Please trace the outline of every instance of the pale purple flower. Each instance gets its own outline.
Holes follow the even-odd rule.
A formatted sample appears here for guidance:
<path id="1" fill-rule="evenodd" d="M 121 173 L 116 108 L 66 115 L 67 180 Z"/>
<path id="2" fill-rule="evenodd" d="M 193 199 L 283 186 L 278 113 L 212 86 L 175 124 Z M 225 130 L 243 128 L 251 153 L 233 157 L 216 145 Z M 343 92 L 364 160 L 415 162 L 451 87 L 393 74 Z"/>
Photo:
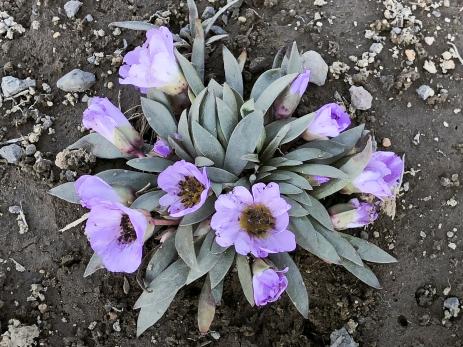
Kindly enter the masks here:
<path id="1" fill-rule="evenodd" d="M 294 250 L 296 246 L 295 235 L 287 229 L 289 221 L 288 211 L 291 207 L 280 195 L 278 183 L 258 183 L 252 186 L 252 194 L 245 188 L 240 186 L 236 187 L 229 193 L 220 195 L 215 204 L 216 211 L 211 220 L 211 227 L 215 230 L 217 243 L 223 247 L 234 245 L 237 253 L 244 255 L 251 253 L 256 257 L 265 257 L 270 253 L 286 252 Z"/>
<path id="2" fill-rule="evenodd" d="M 351 123 L 349 115 L 341 106 L 335 103 L 329 103 L 317 110 L 313 119 L 309 125 L 303 135 L 303 138 L 308 141 L 319 139 L 325 139 L 338 136 L 341 132 L 348 128 Z"/>
<path id="3" fill-rule="evenodd" d="M 83 124 L 85 128 L 93 130 L 105 138 L 114 145 L 121 151 L 130 155 L 143 156 L 141 149 L 143 146 L 143 140 L 136 130 L 132 126 L 128 120 L 121 111 L 106 98 L 94 97 L 89 101 L 89 105 L 83 114 Z"/>
<path id="4" fill-rule="evenodd" d="M 404 170 L 404 162 L 399 156 L 392 152 L 382 151 L 378 151 L 373 153 L 367 165 L 360 175 L 355 178 L 350 185 L 343 189 L 343 192 L 348 193 L 354 192 L 371 194 L 381 199 L 394 196 L 396 188 L 397 188 L 401 180 Z"/>
<path id="5" fill-rule="evenodd" d="M 131 84 L 144 90 L 151 88 L 158 88 L 167 94 L 172 95 L 177 95 L 182 93 L 187 89 L 187 84 L 178 64 L 174 52 L 173 35 L 165 26 L 148 30 L 146 34 L 147 38 L 144 44 L 127 53 L 123 59 L 124 64 L 120 68 L 119 73 L 122 78 L 118 81 L 122 84 Z"/>
<path id="6" fill-rule="evenodd" d="M 77 193 L 81 199 L 81 204 L 85 207 L 90 208 L 86 225 L 85 232 L 92 248 L 99 257 L 108 271 L 115 272 L 123 272 L 132 273 L 141 265 L 143 246 L 149 225 L 148 216 L 141 211 L 124 206 L 120 201 L 118 194 L 106 182 L 95 176 L 84 175 L 78 179 L 75 183 Z"/>
<path id="7" fill-rule="evenodd" d="M 283 292 L 285 291 L 288 285 L 288 281 L 285 275 L 288 271 L 288 267 L 280 271 L 269 268 L 267 269 L 253 274 L 253 293 L 255 304 L 258 306 L 263 306 L 271 302 L 274 302 L 278 300 Z"/>
<path id="8" fill-rule="evenodd" d="M 328 210 L 330 214 L 333 225 L 336 230 L 343 230 L 345 229 L 362 227 L 372 223 L 378 218 L 378 213 L 375 206 L 373 204 L 366 202 L 362 202 L 355 198 L 346 203 L 334 205 Z"/>
<path id="9" fill-rule="evenodd" d="M 275 118 L 280 119 L 284 119 L 290 117 L 295 111 L 300 102 L 302 97 L 306 90 L 310 79 L 310 70 L 306 70 L 300 74 L 299 74 L 289 87 L 285 89 L 282 93 L 276 100 L 274 104 Z"/>
<path id="10" fill-rule="evenodd" d="M 158 138 L 153 147 L 153 150 L 156 155 L 160 157 L 166 158 L 172 154 L 172 149 L 166 141 L 161 138 Z"/>
<path id="11" fill-rule="evenodd" d="M 206 167 L 201 172 L 194 164 L 181 160 L 168 167 L 159 174 L 157 182 L 159 187 L 166 193 L 159 201 L 161 207 L 166 208 L 170 216 L 175 217 L 181 217 L 197 210 L 204 204 L 207 198 L 211 184 L 206 172 Z"/>

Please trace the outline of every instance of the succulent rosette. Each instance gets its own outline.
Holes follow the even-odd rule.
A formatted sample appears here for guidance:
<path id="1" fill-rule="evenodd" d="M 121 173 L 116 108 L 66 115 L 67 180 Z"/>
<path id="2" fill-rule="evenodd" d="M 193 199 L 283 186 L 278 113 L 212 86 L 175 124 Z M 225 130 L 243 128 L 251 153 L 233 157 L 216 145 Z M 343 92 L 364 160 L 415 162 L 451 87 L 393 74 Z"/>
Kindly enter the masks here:
<path id="1" fill-rule="evenodd" d="M 145 43 L 126 54 L 123 61 L 125 63 L 120 68 L 119 73 L 122 78 L 118 81 L 122 84 L 130 84 L 142 89 L 142 91 L 152 88 L 158 88 L 167 94 L 172 95 L 177 95 L 182 93 L 187 89 L 187 84 L 175 57 L 173 39 L 172 33 L 165 26 L 147 30 Z"/>
<path id="2" fill-rule="evenodd" d="M 333 225 L 336 230 L 341 230 L 366 226 L 374 222 L 378 217 L 378 213 L 374 204 L 360 201 L 355 198 L 344 204 L 337 204 L 329 208 L 328 211 L 330 214 Z"/>
<path id="3" fill-rule="evenodd" d="M 205 202 L 208 196 L 210 186 L 210 182 L 207 176 L 206 168 L 199 170 L 194 164 L 181 160 L 166 168 L 158 177 L 158 185 L 166 194 L 160 198 L 159 202 L 162 207 L 166 209 L 171 217 L 182 217 L 199 209 Z"/>
<path id="4" fill-rule="evenodd" d="M 343 131 L 349 127 L 351 123 L 350 116 L 342 107 L 335 103 L 330 103 L 323 106 L 315 112 L 315 116 L 308 126 L 302 137 L 308 141 L 318 139 L 325 139 L 338 136 Z"/>
<path id="5" fill-rule="evenodd" d="M 395 190 L 399 186 L 404 170 L 404 162 L 399 156 L 392 152 L 382 151 L 377 151 L 372 154 L 371 158 L 363 171 L 358 176 L 353 179 L 352 183 L 343 190 L 344 193 L 362 193 L 371 194 L 380 199 L 392 197 L 396 194 Z"/>
<path id="6" fill-rule="evenodd" d="M 175 38 L 182 53 L 174 51 L 173 36 L 167 28 L 153 28 L 150 23 L 133 22 L 112 23 L 123 27 L 148 29 L 146 42 L 125 55 L 120 72 L 122 84 L 131 84 L 150 91 L 141 100 L 143 115 L 151 130 L 143 128 L 145 139 L 155 139 L 152 150 L 145 152 L 142 138 L 120 111 L 106 99 L 95 99 L 84 114 L 84 125 L 102 135 L 89 134 L 70 146 L 69 150 L 81 148 L 102 159 L 129 159 L 125 168 L 114 168 L 55 187 L 49 193 L 72 203 L 79 203 L 90 209 L 85 232 L 96 255 L 89 262 L 85 274 L 89 275 L 104 265 L 109 271 L 133 272 L 141 266 L 143 247 L 151 248 L 144 268 L 143 290 L 134 307 L 140 310 L 137 331 L 138 336 L 158 321 L 182 288 L 195 281 L 204 281 L 198 301 L 198 327 L 203 334 L 209 330 L 224 289 L 232 279 L 228 274 L 235 267 L 246 299 L 250 305 L 262 306 L 277 301 L 286 290 L 298 311 L 305 317 L 309 315 L 307 290 L 304 283 L 304 272 L 300 271 L 290 252 L 309 252 L 329 263 L 341 266 L 368 285 L 380 289 L 380 283 L 366 262 L 391 263 L 396 259 L 368 241 L 338 230 L 366 225 L 374 221 L 378 215 L 373 205 L 352 197 L 344 204 L 346 193 L 369 193 L 381 199 L 393 197 L 401 181 L 403 162 L 395 153 L 375 151 L 374 137 L 361 125 L 350 127 L 350 117 L 341 106 L 333 103 L 325 105 L 314 113 L 298 116 L 297 107 L 310 79 L 310 72 L 304 68 L 304 54 L 300 54 L 295 43 L 290 50 L 277 54 L 273 66 L 258 77 L 250 92 L 246 91 L 241 72 L 245 65 L 246 53 L 237 57 L 223 45 L 224 81 L 205 80 L 205 59 L 209 51 L 204 45 L 213 45 L 224 36 L 215 34 L 211 28 L 218 16 L 212 17 L 205 26 L 198 17 L 194 1 L 187 1 L 194 22 L 185 26 Z M 219 11 L 224 14 L 237 1 L 231 1 Z M 191 103 L 173 103 L 183 94 Z M 144 246 L 144 241 L 154 232 L 155 238 Z"/>
<path id="7" fill-rule="evenodd" d="M 137 131 L 133 127 L 121 111 L 106 98 L 96 97 L 90 99 L 88 108 L 83 112 L 83 124 L 85 128 L 93 130 L 110 142 L 122 152 L 130 155 L 139 156 L 143 156 L 142 152 L 143 140 Z"/>
<path id="8" fill-rule="evenodd" d="M 278 184 L 274 183 L 265 184 L 259 183 L 252 186 L 252 193 L 243 187 L 236 187 L 229 193 L 220 195 L 215 204 L 216 211 L 211 220 L 211 226 L 215 231 L 217 243 L 223 247 L 234 245 L 236 252 L 243 255 L 250 253 L 256 257 L 267 257 L 269 253 L 275 253 L 291 251 L 296 248 L 295 235 L 287 229 L 289 222 L 288 210 L 292 207 L 281 197 Z"/>
<path id="9" fill-rule="evenodd" d="M 95 176 L 84 175 L 76 181 L 75 186 L 82 205 L 90 209 L 86 225 L 85 232 L 92 248 L 99 257 L 107 270 L 113 272 L 124 272 L 131 273 L 137 270 L 141 263 L 144 242 L 149 232 L 149 217 L 141 211 L 130 208 L 122 204 L 122 199 L 112 187 L 101 179 Z"/>

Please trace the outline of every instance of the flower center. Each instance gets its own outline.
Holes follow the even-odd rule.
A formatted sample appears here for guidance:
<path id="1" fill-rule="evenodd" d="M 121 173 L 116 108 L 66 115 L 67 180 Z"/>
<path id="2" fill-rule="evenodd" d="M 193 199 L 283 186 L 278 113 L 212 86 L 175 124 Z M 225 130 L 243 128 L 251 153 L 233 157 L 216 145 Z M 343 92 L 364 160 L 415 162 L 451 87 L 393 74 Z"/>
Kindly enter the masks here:
<path id="1" fill-rule="evenodd" d="M 128 215 L 124 214 L 121 219 L 121 224 L 120 222 L 121 229 L 121 233 L 118 239 L 116 240 L 121 244 L 127 244 L 132 242 L 136 240 L 137 236 L 134 228 L 130 220 Z"/>
<path id="2" fill-rule="evenodd" d="M 254 204 L 256 205 L 251 205 L 244 209 L 241 215 L 240 220 L 240 224 L 241 228 L 248 232 L 250 235 L 258 237 L 264 237 L 267 232 L 275 226 L 275 219 L 272 215 L 270 211 L 265 205 L 259 204 Z"/>
<path id="3" fill-rule="evenodd" d="M 180 193 L 177 195 L 181 197 L 181 202 L 185 207 L 190 208 L 199 203 L 201 198 L 201 194 L 205 189 L 204 185 L 199 182 L 194 176 L 189 176 L 179 183 L 180 189 Z"/>

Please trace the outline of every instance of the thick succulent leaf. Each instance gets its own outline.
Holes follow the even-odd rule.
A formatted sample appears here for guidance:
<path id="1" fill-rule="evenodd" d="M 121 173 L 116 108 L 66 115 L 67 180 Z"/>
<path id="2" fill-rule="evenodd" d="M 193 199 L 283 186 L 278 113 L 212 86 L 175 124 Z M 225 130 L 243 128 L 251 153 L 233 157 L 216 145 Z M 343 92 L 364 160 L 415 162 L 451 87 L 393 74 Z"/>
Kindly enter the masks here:
<path id="1" fill-rule="evenodd" d="M 274 58 L 272 66 L 272 69 L 279 68 L 281 67 L 283 59 L 285 56 L 286 49 L 285 47 L 281 47 L 278 51 Z"/>
<path id="2" fill-rule="evenodd" d="M 96 254 L 94 253 L 90 259 L 85 269 L 83 277 L 85 278 L 91 275 L 100 269 L 104 269 L 104 266 L 102 262 L 100 257 Z"/>
<path id="3" fill-rule="evenodd" d="M 214 254 L 220 254 L 225 252 L 230 247 L 224 247 L 220 246 L 217 242 L 215 242 L 216 239 L 214 239 L 214 242 L 212 244 L 211 248 L 211 252 Z"/>
<path id="4" fill-rule="evenodd" d="M 280 68 L 276 68 L 274 69 L 268 70 L 261 74 L 254 84 L 251 93 L 250 98 L 257 100 L 265 89 L 272 83 L 276 81 L 278 79 L 282 77 L 282 73 Z"/>
<path id="5" fill-rule="evenodd" d="M 363 282 L 368 285 L 374 288 L 378 289 L 382 288 L 380 283 L 378 279 L 371 269 L 366 265 L 360 266 L 346 259 L 342 259 L 341 264 L 343 267 Z"/>
<path id="6" fill-rule="evenodd" d="M 182 159 L 191 162 L 193 161 L 193 157 L 188 152 L 182 145 L 177 139 L 169 135 L 168 140 L 169 144 L 173 149 L 176 155 Z"/>
<path id="7" fill-rule="evenodd" d="M 330 230 L 334 230 L 330 215 L 324 205 L 318 200 L 310 195 L 308 195 L 308 197 L 311 201 L 311 209 L 309 209 L 310 215 L 322 225 L 326 228 Z"/>
<path id="8" fill-rule="evenodd" d="M 49 194 L 57 197 L 68 202 L 77 204 L 80 203 L 80 198 L 77 194 L 74 184 L 74 182 L 68 182 L 63 184 L 62 184 L 53 188 L 48 191 Z"/>
<path id="9" fill-rule="evenodd" d="M 171 112 L 172 112 L 172 106 L 170 101 L 166 94 L 159 89 L 157 88 L 151 88 L 149 89 L 148 90 L 147 95 L 146 97 L 151 100 L 158 102 L 162 104 Z"/>
<path id="10" fill-rule="evenodd" d="M 288 195 L 290 198 L 300 203 L 306 207 L 311 207 L 313 199 L 307 192 L 304 191 L 300 193 Z"/>
<path id="11" fill-rule="evenodd" d="M 157 277 L 170 265 L 175 261 L 178 257 L 177 251 L 175 247 L 175 237 L 171 236 L 161 244 L 157 248 L 155 252 L 148 263 L 145 273 L 145 282 L 149 284 Z"/>
<path id="12" fill-rule="evenodd" d="M 265 162 L 266 166 L 281 167 L 295 166 L 302 165 L 302 162 L 300 161 L 293 160 L 289 160 L 283 157 L 275 157 Z"/>
<path id="13" fill-rule="evenodd" d="M 313 176 L 323 176 L 332 178 L 347 179 L 348 177 L 345 172 L 332 166 L 320 164 L 304 164 L 299 166 L 288 169 L 294 171 L 300 173 L 304 175 Z"/>
<path id="14" fill-rule="evenodd" d="M 194 0 L 187 0 L 189 23 L 189 27 L 190 33 L 195 34 L 196 36 L 197 28 L 196 30 L 196 25 L 200 25 L 202 30 L 202 27 L 201 22 L 197 23 L 198 18 L 199 20 L 199 15 L 198 10 L 196 4 Z"/>
<path id="15" fill-rule="evenodd" d="M 226 46 L 223 46 L 223 55 L 225 75 L 226 81 L 228 85 L 229 85 L 241 95 L 243 95 L 243 80 L 240 66 L 238 62 L 231 52 L 230 52 Z"/>
<path id="16" fill-rule="evenodd" d="M 217 97 L 221 99 L 223 98 L 223 89 L 222 85 L 217 82 L 216 80 L 212 79 L 210 79 L 208 86 L 208 90 L 216 96 L 214 97 Z"/>
<path id="17" fill-rule="evenodd" d="M 255 104 L 254 99 L 249 99 L 241 105 L 240 112 L 241 117 L 243 118 L 255 111 Z"/>
<path id="18" fill-rule="evenodd" d="M 270 258 L 280 270 L 287 267 L 290 268 L 286 274 L 288 281 L 288 286 L 286 290 L 288 295 L 298 311 L 301 313 L 304 318 L 308 318 L 309 310 L 309 299 L 308 292 L 304 283 L 303 279 L 297 266 L 288 254 L 289 253 L 279 253 L 275 254 L 271 254 Z"/>
<path id="19" fill-rule="evenodd" d="M 237 181 L 238 177 L 235 175 L 225 170 L 219 168 L 213 167 L 211 167 L 207 169 L 207 174 L 210 179 L 214 182 L 219 183 L 232 183 Z"/>
<path id="20" fill-rule="evenodd" d="M 133 30 L 147 31 L 154 28 L 157 28 L 157 26 L 153 24 L 143 21 L 119 21 L 117 22 L 113 22 L 108 25 L 111 27 L 116 27 L 128 29 Z"/>
<path id="21" fill-rule="evenodd" d="M 316 221 L 312 219 L 311 222 L 314 228 L 326 238 L 334 247 L 339 256 L 348 260 L 362 267 L 364 264 L 361 259 L 361 258 L 355 249 L 347 240 L 342 237 L 340 233 L 336 231 L 330 230 L 324 227 Z"/>
<path id="22" fill-rule="evenodd" d="M 135 310 L 142 307 L 157 305 L 171 296 L 176 294 L 177 291 L 185 285 L 189 268 L 181 259 L 179 259 L 171 264 L 149 283 L 148 287 L 149 291 L 144 291 L 137 300 L 134 306 Z"/>
<path id="23" fill-rule="evenodd" d="M 281 182 L 279 183 L 280 193 L 285 195 L 290 194 L 298 194 L 302 192 L 303 192 L 303 190 L 296 186 L 292 184 L 284 182 Z"/>
<path id="24" fill-rule="evenodd" d="M 374 244 L 360 238 L 355 237 L 348 234 L 341 233 L 341 235 L 349 241 L 353 245 L 357 252 L 363 260 L 376 263 L 394 263 L 398 260 Z"/>
<path id="25" fill-rule="evenodd" d="M 210 216 L 215 212 L 214 204 L 216 199 L 216 197 L 212 195 L 210 195 L 206 201 L 203 206 L 201 206 L 198 210 L 183 217 L 182 221 L 181 221 L 180 225 L 189 225 L 201 222 Z"/>
<path id="26" fill-rule="evenodd" d="M 192 104 L 189 111 L 189 115 L 188 119 L 190 125 L 195 121 L 199 123 L 200 121 L 200 115 L 205 96 L 208 91 L 206 88 L 200 92 L 192 102 Z"/>
<path id="27" fill-rule="evenodd" d="M 340 264 L 341 259 L 337 253 L 333 245 L 322 235 L 317 231 L 315 229 L 309 219 L 305 217 L 300 218 L 291 218 L 291 226 L 290 230 L 296 235 L 296 241 L 298 245 L 328 263 Z"/>
<path id="28" fill-rule="evenodd" d="M 286 66 L 286 73 L 290 74 L 295 73 L 301 73 L 303 68 L 303 64 L 301 55 L 299 53 L 296 42 L 293 42 L 292 49 L 289 56 L 287 68 Z"/>
<path id="29" fill-rule="evenodd" d="M 290 126 L 291 126 L 290 130 L 287 134 L 281 144 L 285 144 L 290 142 L 296 139 L 297 138 L 306 130 L 308 125 L 312 120 L 315 115 L 315 113 L 311 113 L 298 118 L 290 122 Z"/>
<path id="30" fill-rule="evenodd" d="M 223 100 L 228 107 L 235 116 L 235 118 L 238 113 L 239 109 L 242 105 L 238 105 L 235 93 L 238 94 L 237 92 L 233 91 L 227 83 L 223 83 Z M 238 117 L 237 120 L 238 122 Z"/>
<path id="31" fill-rule="evenodd" d="M 222 166 L 225 157 L 225 153 L 223 148 L 219 141 L 208 131 L 196 122 L 192 122 L 192 129 L 193 139 L 197 152 L 210 159 L 218 166 Z"/>
<path id="32" fill-rule="evenodd" d="M 156 176 L 152 174 L 133 171 L 121 169 L 112 169 L 110 170 L 103 171 L 95 175 L 107 182 L 110 186 L 116 186 L 128 188 L 135 192 L 140 190 L 148 186 L 156 186 Z"/>
<path id="33" fill-rule="evenodd" d="M 316 159 L 321 159 L 325 157 L 327 153 L 317 148 L 300 148 L 298 149 L 297 149 L 287 153 L 284 157 L 291 160 L 297 160 L 303 162 L 304 162 Z"/>
<path id="34" fill-rule="evenodd" d="M 193 234 L 195 238 L 199 239 L 208 234 L 211 229 L 210 224 L 210 220 L 205 220 L 201 222 L 200 222 L 197 227 Z"/>
<path id="35" fill-rule="evenodd" d="M 215 288 L 219 284 L 220 284 L 226 275 L 229 271 L 234 261 L 235 257 L 235 251 L 233 247 L 229 247 L 223 254 L 209 273 L 210 280 L 211 284 L 211 288 Z M 216 244 L 215 242 L 212 244 Z"/>
<path id="36" fill-rule="evenodd" d="M 196 166 L 201 167 L 206 167 L 213 166 L 214 164 L 214 162 L 206 157 L 200 156 L 195 158 L 195 162 L 194 162 Z"/>
<path id="37" fill-rule="evenodd" d="M 187 113 L 188 115 L 187 110 L 184 110 L 181 115 L 179 121 L 178 125 L 178 129 L 177 131 L 180 136 L 181 142 L 184 147 L 190 155 L 194 156 L 196 153 L 192 139 L 190 133 L 188 120 Z M 199 120 L 199 115 L 198 118 Z"/>
<path id="38" fill-rule="evenodd" d="M 130 207 L 134 209 L 141 209 L 145 210 L 149 212 L 153 211 L 157 208 L 159 207 L 159 199 L 166 193 L 160 190 L 156 190 L 158 191 L 154 191 L 146 193 L 140 196 L 134 201 Z"/>
<path id="39" fill-rule="evenodd" d="M 264 181 L 266 182 L 277 181 L 287 181 L 292 177 L 289 175 L 285 173 L 287 172 L 283 171 L 274 171 L 272 172 L 264 172 L 264 174 L 268 174 Z M 259 179 L 259 176 L 256 177 Z"/>
<path id="40" fill-rule="evenodd" d="M 297 118 L 292 117 L 284 119 L 276 120 L 270 123 L 265 125 L 265 130 L 267 142 L 270 142 L 272 138 L 273 139 L 283 126 L 290 124 L 290 123 L 298 118 Z"/>
<path id="41" fill-rule="evenodd" d="M 217 120 L 215 95 L 213 89 L 208 86 L 208 92 L 205 96 L 204 102 L 202 103 L 200 111 L 200 124 L 211 134 L 216 138 L 217 136 Z M 192 125 L 194 122 L 192 119 Z"/>
<path id="42" fill-rule="evenodd" d="M 197 267 L 191 268 L 187 278 L 186 283 L 189 284 L 201 277 L 210 271 L 216 264 L 223 255 L 224 254 L 213 254 L 211 251 L 211 247 L 215 237 L 215 233 L 211 230 L 206 236 L 201 246 L 197 260 Z"/>
<path id="43" fill-rule="evenodd" d="M 312 188 L 311 186 L 305 177 L 301 176 L 294 172 L 288 171 L 276 171 L 272 174 L 281 173 L 286 175 L 290 178 L 286 182 L 292 184 L 304 190 L 311 190 Z"/>
<path id="44" fill-rule="evenodd" d="M 231 135 L 225 156 L 224 169 L 236 175 L 239 175 L 247 164 L 246 160 L 240 159 L 246 154 L 253 153 L 257 145 L 259 138 L 255 134 L 261 134 L 264 128 L 263 123 L 263 116 L 262 112 L 256 111 L 243 118 L 238 124 Z"/>
<path id="45" fill-rule="evenodd" d="M 209 21 L 206 28 L 205 29 L 205 35 L 207 35 L 211 29 L 214 24 L 217 20 L 219 18 L 230 8 L 240 2 L 242 0 L 233 0 L 229 2 L 226 5 L 219 9 L 216 13 Z"/>
<path id="46" fill-rule="evenodd" d="M 199 331 L 204 334 L 208 332 L 214 318 L 215 314 L 216 303 L 214 297 L 212 296 L 211 283 L 208 275 L 204 283 L 199 297 L 198 306 L 198 313 L 197 318 Z"/>
<path id="47" fill-rule="evenodd" d="M 194 244 L 193 239 L 193 231 L 191 225 L 180 225 L 177 229 L 175 236 L 175 246 L 178 254 L 189 267 L 192 268 L 197 266 L 197 262 Z"/>
<path id="48" fill-rule="evenodd" d="M 143 112 L 149 124 L 156 133 L 156 134 L 165 139 L 177 132 L 177 125 L 174 117 L 172 113 L 162 103 L 142 97 L 141 100 L 141 104 Z"/>
<path id="49" fill-rule="evenodd" d="M 205 66 L 204 68 L 205 60 L 205 40 L 203 28 L 201 24 L 201 20 L 197 18 L 194 23 L 195 23 L 194 28 L 195 36 L 193 41 L 192 54 L 191 58 L 192 64 L 196 70 L 201 80 L 204 81 L 204 74 Z"/>
<path id="50" fill-rule="evenodd" d="M 215 35 L 210 37 L 206 40 L 205 45 L 208 46 L 215 42 L 222 40 L 229 37 L 229 34 L 218 34 L 220 35 Z"/>
<path id="51" fill-rule="evenodd" d="M 175 50 L 175 54 L 178 62 L 186 79 L 188 83 L 189 87 L 195 96 L 198 96 L 201 91 L 205 88 L 200 77 L 194 67 L 182 54 Z"/>
<path id="52" fill-rule="evenodd" d="M 272 83 L 263 91 L 259 97 L 255 102 L 255 106 L 256 110 L 261 110 L 265 114 L 268 110 L 273 104 L 277 97 L 282 93 L 284 89 L 290 85 L 293 80 L 297 77 L 297 74 L 291 74 L 282 77 L 278 79 Z"/>
<path id="53" fill-rule="evenodd" d="M 247 257 L 239 254 L 237 254 L 236 259 L 236 264 L 238 273 L 238 277 L 245 296 L 250 305 L 253 306 L 255 305 L 254 297 L 253 293 L 252 274 L 251 268 L 248 261 Z"/>
<path id="54" fill-rule="evenodd" d="M 215 195 L 215 196 L 219 197 L 221 194 L 223 190 L 224 185 L 225 184 L 221 183 L 212 182 L 211 184 L 211 188 Z"/>
<path id="55" fill-rule="evenodd" d="M 67 147 L 69 149 L 76 149 L 81 148 L 94 155 L 99 158 L 106 159 L 128 158 L 129 156 L 127 154 L 123 153 L 116 147 L 102 136 L 97 133 L 90 133 L 79 139 L 79 140 Z"/>
<path id="56" fill-rule="evenodd" d="M 347 158 L 344 164 L 341 165 L 339 169 L 344 172 L 352 178 L 354 178 L 363 171 L 371 157 L 373 149 L 372 146 L 372 141 L 370 136 L 367 142 L 366 146 L 362 151 Z M 318 199 L 322 199 L 337 192 L 343 188 L 349 183 L 349 179 L 335 179 L 319 187 L 313 192 L 313 196 Z"/>
<path id="57" fill-rule="evenodd" d="M 139 170 L 148 172 L 159 173 L 165 170 L 169 166 L 174 163 L 170 160 L 159 157 L 146 157 L 144 158 L 138 158 L 132 159 L 127 162 L 127 165 Z"/>
<path id="58" fill-rule="evenodd" d="M 285 201 L 291 206 L 290 210 L 288 212 L 289 216 L 292 217 L 302 217 L 308 215 L 309 213 L 306 208 L 294 200 L 288 197 L 289 196 L 284 196 Z"/>
<path id="59" fill-rule="evenodd" d="M 219 305 L 222 299 L 224 281 L 221 282 L 213 288 L 212 289 L 211 293 L 217 306 L 218 305 Z"/>
<path id="60" fill-rule="evenodd" d="M 158 301 L 156 305 L 153 305 L 142 307 L 139 313 L 137 321 L 137 337 L 140 337 L 145 331 L 156 323 L 164 314 L 167 310 L 174 299 L 176 295 L 171 295 L 162 300 L 163 301 Z"/>
<path id="61" fill-rule="evenodd" d="M 219 123 L 220 128 L 224 136 L 227 144 L 230 137 L 238 122 L 238 116 L 237 111 L 233 112 L 225 102 L 219 98 L 216 98 L 217 112 Z"/>
<path id="62" fill-rule="evenodd" d="M 260 156 L 263 161 L 270 159 L 275 153 L 280 145 L 282 141 L 290 130 L 290 124 L 286 124 L 280 129 L 276 135 L 268 144 Z"/>

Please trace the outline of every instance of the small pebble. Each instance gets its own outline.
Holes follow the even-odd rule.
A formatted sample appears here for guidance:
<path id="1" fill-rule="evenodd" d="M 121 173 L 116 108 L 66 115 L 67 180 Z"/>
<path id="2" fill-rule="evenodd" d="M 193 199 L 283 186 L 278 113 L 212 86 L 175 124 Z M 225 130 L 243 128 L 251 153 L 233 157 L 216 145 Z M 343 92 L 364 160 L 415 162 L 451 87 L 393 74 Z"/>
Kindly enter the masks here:
<path id="1" fill-rule="evenodd" d="M 391 146 L 392 144 L 390 139 L 388 138 L 384 138 L 382 141 L 382 146 L 385 148 L 387 148 Z"/>

